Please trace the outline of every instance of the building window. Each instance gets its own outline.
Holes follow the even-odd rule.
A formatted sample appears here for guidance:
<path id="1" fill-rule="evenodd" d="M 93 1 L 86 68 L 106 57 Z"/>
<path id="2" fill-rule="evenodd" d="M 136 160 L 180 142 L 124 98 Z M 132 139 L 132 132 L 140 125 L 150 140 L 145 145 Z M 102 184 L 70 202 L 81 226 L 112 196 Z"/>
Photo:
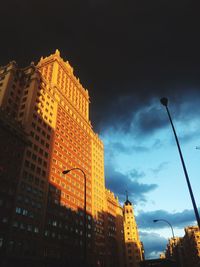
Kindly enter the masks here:
<path id="1" fill-rule="evenodd" d="M 0 237 L 0 248 L 4 247 L 3 246 L 3 239 L 4 238 Z"/>
<path id="2" fill-rule="evenodd" d="M 39 233 L 39 231 L 38 227 L 35 227 L 34 230 L 35 233 Z"/>
<path id="3" fill-rule="evenodd" d="M 35 165 L 31 163 L 31 168 L 34 172 L 35 168 Z"/>
<path id="4" fill-rule="evenodd" d="M 24 209 L 23 209 L 22 213 L 25 217 L 26 216 L 28 215 L 28 211 Z"/>
<path id="5" fill-rule="evenodd" d="M 6 217 L 5 216 L 2 220 L 3 223 L 7 223 L 8 222 L 8 218 Z"/>
<path id="6" fill-rule="evenodd" d="M 32 230 L 32 226 L 30 225 L 28 225 L 27 230 L 31 232 Z"/>
<path id="7" fill-rule="evenodd" d="M 16 212 L 17 214 L 21 214 L 21 208 L 20 207 L 16 207 Z"/>
<path id="8" fill-rule="evenodd" d="M 17 228 L 18 226 L 18 222 L 16 221 L 14 221 L 12 225 L 14 225 L 12 226 Z"/>

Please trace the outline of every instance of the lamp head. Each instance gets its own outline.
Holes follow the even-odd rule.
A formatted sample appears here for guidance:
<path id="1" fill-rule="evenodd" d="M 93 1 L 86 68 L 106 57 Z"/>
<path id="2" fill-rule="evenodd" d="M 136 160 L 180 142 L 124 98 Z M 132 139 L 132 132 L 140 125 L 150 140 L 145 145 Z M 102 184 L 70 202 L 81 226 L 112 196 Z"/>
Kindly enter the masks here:
<path id="1" fill-rule="evenodd" d="M 66 174 L 70 172 L 70 170 L 65 170 L 61 173 Z"/>
<path id="2" fill-rule="evenodd" d="M 168 104 L 168 99 L 165 97 L 164 97 L 160 99 L 161 104 L 165 106 L 166 108 Z"/>
<path id="3" fill-rule="evenodd" d="M 159 221 L 156 219 L 153 220 L 154 224 L 155 223 Z"/>

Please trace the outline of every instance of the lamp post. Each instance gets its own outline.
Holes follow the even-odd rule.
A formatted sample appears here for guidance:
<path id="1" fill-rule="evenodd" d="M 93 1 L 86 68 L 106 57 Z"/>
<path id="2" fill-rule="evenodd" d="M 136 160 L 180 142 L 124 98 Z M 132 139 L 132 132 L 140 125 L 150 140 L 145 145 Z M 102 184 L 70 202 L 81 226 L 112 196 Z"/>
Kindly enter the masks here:
<path id="1" fill-rule="evenodd" d="M 159 221 L 164 221 L 165 222 L 170 226 L 172 233 L 173 240 L 175 240 L 175 238 L 173 228 L 170 222 L 164 219 L 154 219 L 153 222 L 155 223 Z"/>
<path id="2" fill-rule="evenodd" d="M 83 255 L 84 265 L 85 265 L 84 267 L 86 266 L 87 258 L 87 252 L 86 248 L 87 238 L 86 221 L 87 212 L 86 211 L 86 176 L 85 172 L 80 168 L 76 167 L 71 169 L 65 170 L 61 173 L 66 174 L 74 170 L 78 170 L 81 171 L 84 177 L 84 233 L 83 237 L 84 235 L 83 250 Z"/>
<path id="3" fill-rule="evenodd" d="M 170 222 L 164 219 L 154 219 L 153 222 L 155 223 L 161 221 L 165 222 L 166 223 L 170 226 L 172 233 L 172 238 L 173 240 L 172 247 L 176 249 L 175 244 L 175 238 L 173 228 Z M 176 259 L 176 257 L 179 263 L 179 258 L 178 260 L 177 256 L 176 254 L 177 254 L 176 252 L 175 255 L 174 254 L 174 251 L 171 252 L 170 250 L 170 256 L 174 258 L 175 259 Z"/>
<path id="4" fill-rule="evenodd" d="M 176 132 L 171 117 L 168 107 L 168 99 L 164 97 L 160 99 L 161 104 L 165 106 L 167 112 L 172 128 L 175 138 L 178 149 L 182 164 L 185 176 L 189 191 L 193 206 L 197 222 L 199 228 L 200 230 L 200 219 L 198 211 L 195 200 L 192 190 L 192 189 L 189 178 L 187 171 L 182 154 L 180 146 Z"/>

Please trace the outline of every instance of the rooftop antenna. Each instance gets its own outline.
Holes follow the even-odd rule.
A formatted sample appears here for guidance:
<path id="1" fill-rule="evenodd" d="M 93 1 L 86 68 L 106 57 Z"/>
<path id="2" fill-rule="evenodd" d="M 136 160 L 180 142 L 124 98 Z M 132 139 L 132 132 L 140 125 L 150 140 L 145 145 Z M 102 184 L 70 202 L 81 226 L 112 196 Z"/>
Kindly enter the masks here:
<path id="1" fill-rule="evenodd" d="M 129 191 L 125 190 L 126 194 L 126 201 L 128 201 L 128 192 Z"/>

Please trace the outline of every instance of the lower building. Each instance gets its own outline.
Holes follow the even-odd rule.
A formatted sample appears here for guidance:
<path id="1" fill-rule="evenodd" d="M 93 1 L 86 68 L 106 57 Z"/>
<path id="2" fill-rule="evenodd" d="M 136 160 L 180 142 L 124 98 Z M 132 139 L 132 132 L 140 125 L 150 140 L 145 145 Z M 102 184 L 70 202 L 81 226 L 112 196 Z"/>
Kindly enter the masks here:
<path id="1" fill-rule="evenodd" d="M 107 189 L 106 190 L 106 200 L 107 206 L 105 216 L 105 238 L 106 242 L 105 251 L 106 252 L 105 259 L 105 266 L 108 267 L 123 267 L 125 262 L 124 261 L 124 242 L 123 215 L 123 211 L 121 206 L 120 205 L 118 198 L 115 197 L 114 193 Z"/>
<path id="2" fill-rule="evenodd" d="M 134 214 L 132 203 L 128 200 L 128 195 L 127 198 L 125 202 L 123 207 L 124 221 L 124 227 L 125 247 L 125 259 L 126 267 L 138 267 L 140 266 L 140 262 L 144 259 L 143 246 L 140 240 L 137 226 Z"/>
<path id="3" fill-rule="evenodd" d="M 189 226 L 184 229 L 185 230 L 185 234 L 183 238 L 183 243 L 184 261 L 184 267 L 195 267 L 200 266 L 200 231 L 198 227 L 199 226 Z"/>
<path id="4" fill-rule="evenodd" d="M 189 226 L 185 228 L 185 233 L 184 237 L 177 237 L 169 239 L 166 250 L 165 255 L 167 259 L 171 259 L 175 261 L 177 267 L 196 267 L 200 266 L 200 232 L 198 226 Z"/>
<path id="5" fill-rule="evenodd" d="M 139 266 L 142 267 L 177 267 L 176 263 L 172 260 L 166 259 L 150 259 L 152 260 L 147 260 L 141 261 Z"/>

